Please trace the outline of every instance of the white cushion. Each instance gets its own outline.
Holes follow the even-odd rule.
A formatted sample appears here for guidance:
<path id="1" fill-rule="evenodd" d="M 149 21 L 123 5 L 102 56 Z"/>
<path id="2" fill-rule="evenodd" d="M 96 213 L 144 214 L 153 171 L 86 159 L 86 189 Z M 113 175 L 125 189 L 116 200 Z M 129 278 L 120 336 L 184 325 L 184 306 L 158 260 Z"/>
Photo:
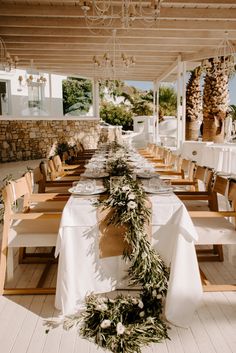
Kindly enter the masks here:
<path id="1" fill-rule="evenodd" d="M 196 244 L 236 244 L 236 231 L 234 225 L 225 218 L 222 217 L 218 218 L 211 217 L 213 218 L 192 218 L 194 224 L 196 228 L 199 238 Z"/>
<path id="2" fill-rule="evenodd" d="M 55 219 L 33 220 L 20 220 L 15 221 L 11 228 L 9 233 L 8 244 L 9 247 L 28 247 L 55 246 L 59 229 L 60 219 L 54 218 Z"/>

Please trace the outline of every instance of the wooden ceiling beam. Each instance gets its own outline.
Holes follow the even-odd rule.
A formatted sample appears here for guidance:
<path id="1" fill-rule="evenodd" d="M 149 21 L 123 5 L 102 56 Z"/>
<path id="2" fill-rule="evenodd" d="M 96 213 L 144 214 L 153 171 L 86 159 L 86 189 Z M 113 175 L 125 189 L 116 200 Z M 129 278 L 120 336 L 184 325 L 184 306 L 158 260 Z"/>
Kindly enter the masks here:
<path id="1" fill-rule="evenodd" d="M 0 27 L 0 34 L 5 41 L 11 41 L 12 38 L 17 37 L 17 39 L 21 39 L 21 37 L 27 37 L 28 39 L 33 41 L 35 38 L 33 37 L 43 38 L 52 37 L 59 38 L 97 38 L 101 37 L 108 40 L 111 36 L 111 32 L 104 30 L 97 31 L 97 33 L 90 32 L 88 29 L 82 28 L 67 28 L 66 30 L 63 28 L 57 28 L 13 27 Z M 128 30 L 117 30 L 117 39 L 122 40 L 128 38 L 158 39 L 165 38 L 176 39 L 180 39 L 184 38 L 189 39 L 193 38 L 196 39 L 214 39 L 219 40 L 225 38 L 225 33 L 224 29 L 218 30 L 197 30 L 191 31 L 181 30 L 169 30 L 147 29 L 143 30 L 133 29 Z M 231 39 L 236 39 L 236 27 L 235 30 L 229 31 L 228 38 Z"/>
<path id="2" fill-rule="evenodd" d="M 81 37 L 43 37 L 21 37 L 23 36 L 10 37 L 2 36 L 5 42 L 6 46 L 21 45 L 23 44 L 29 46 L 33 45 L 42 44 L 64 45 L 64 43 L 70 44 L 77 45 L 91 44 L 95 46 L 98 45 L 103 45 L 105 50 L 108 46 L 107 40 L 102 37 L 87 37 L 89 38 Z M 117 42 L 117 47 L 120 46 L 121 50 L 124 45 L 134 46 L 139 45 L 147 46 L 148 45 L 158 46 L 159 45 L 166 46 L 171 45 L 175 45 L 183 46 L 181 45 L 202 46 L 217 46 L 219 43 L 219 39 L 210 39 L 206 38 L 202 39 L 184 38 L 179 38 L 177 42 L 175 38 L 156 38 L 158 39 L 150 38 L 123 38 L 121 42 Z M 113 45 L 110 43 L 110 47 Z M 235 39 L 236 41 L 236 34 Z"/>
<path id="3" fill-rule="evenodd" d="M 189 53 L 183 53 L 181 56 L 181 60 L 184 61 L 194 61 L 201 60 L 217 56 L 217 48 L 213 48 L 215 49 L 209 49 L 201 50 L 195 53 L 187 54 Z M 232 50 L 234 47 L 234 53 L 236 53 L 236 45 L 232 45 Z"/>
<path id="4" fill-rule="evenodd" d="M 11 43 L 6 46 L 9 52 L 17 50 L 22 50 L 34 52 L 32 51 L 37 50 L 45 50 L 43 51 L 49 50 L 62 51 L 60 50 L 67 51 L 82 51 L 99 52 L 101 56 L 103 53 L 108 51 L 111 53 L 111 49 L 105 47 L 99 44 L 92 44 L 94 45 L 86 44 L 67 44 L 69 43 L 63 44 L 57 44 L 53 43 L 49 44 L 38 44 L 30 43 L 32 44 L 22 43 Z M 145 45 L 136 43 L 136 45 L 131 45 L 123 44 L 121 48 L 116 51 L 121 53 L 124 52 L 128 55 L 135 51 L 148 51 L 155 52 L 159 51 L 174 52 L 193 52 L 201 48 L 203 46 L 196 43 L 188 44 L 173 45 L 170 43 L 166 43 L 166 45 L 159 44 L 155 45 L 148 45 L 150 44 Z M 209 48 L 212 45 L 208 45 Z M 216 47 L 216 44 L 213 46 Z"/>
<path id="5" fill-rule="evenodd" d="M 47 5 L 36 5 L 32 4 L 24 5 L 6 5 L 0 3 L 0 10 L 1 16 L 10 17 L 14 16 L 25 17 L 23 18 L 29 17 L 38 18 L 36 17 L 57 18 L 61 18 L 65 17 L 69 20 L 72 18 L 84 18 L 84 14 L 80 7 L 81 6 L 77 6 Z M 171 7 L 166 7 L 162 6 L 160 13 L 160 19 L 170 19 L 174 20 L 179 19 L 222 19 L 227 20 L 236 19 L 236 8 L 199 8 L 195 7 L 193 12 L 193 8 L 177 7 L 179 8 Z M 114 8 L 114 12 L 113 17 L 119 17 L 120 11 L 120 7 L 116 7 L 118 8 Z"/>
<path id="6" fill-rule="evenodd" d="M 2 27 L 21 27 L 25 28 L 29 27 L 34 28 L 43 28 L 47 27 L 48 29 L 55 28 L 83 28 L 88 30 L 86 23 L 84 19 L 70 18 L 49 18 L 25 17 L 27 18 L 19 17 L 6 17 L 0 16 L 0 34 Z M 213 20 L 209 21 L 205 20 L 192 20 L 194 19 L 183 20 L 179 19 L 159 21 L 158 26 L 159 30 L 187 30 L 185 31 L 194 30 L 215 30 L 224 33 L 225 30 L 236 30 L 236 16 L 233 20 L 229 21 L 223 18 L 220 20 Z M 134 23 L 133 30 L 138 29 L 142 29 L 144 32 L 145 30 L 142 20 L 138 23 Z M 121 25 L 119 21 L 115 21 L 113 26 L 118 29 Z M 110 29 L 114 28 L 111 25 Z M 96 28 L 94 26 L 94 31 Z"/>

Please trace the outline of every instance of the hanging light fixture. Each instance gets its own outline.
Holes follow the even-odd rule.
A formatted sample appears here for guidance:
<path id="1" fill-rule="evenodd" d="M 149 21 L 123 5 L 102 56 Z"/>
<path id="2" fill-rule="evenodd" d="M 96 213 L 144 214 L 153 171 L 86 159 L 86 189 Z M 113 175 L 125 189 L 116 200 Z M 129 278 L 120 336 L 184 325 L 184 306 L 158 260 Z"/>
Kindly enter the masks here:
<path id="1" fill-rule="evenodd" d="M 22 75 L 19 75 L 18 80 L 19 84 L 18 91 L 22 91 L 23 87 L 27 86 L 28 88 L 39 87 L 43 87 L 45 86 L 47 81 L 46 77 L 44 77 L 44 75 L 39 73 L 34 67 L 34 64 L 32 59 L 30 62 L 30 68 L 26 73 L 24 78 Z"/>
<path id="2" fill-rule="evenodd" d="M 4 40 L 0 37 L 0 70 L 7 71 L 11 71 L 12 69 L 16 69 L 19 60 L 18 56 L 14 56 L 13 58 L 7 50 Z"/>
<path id="3" fill-rule="evenodd" d="M 95 77 L 103 77 L 104 79 L 108 79 L 113 80 L 117 79 L 117 72 L 122 73 L 135 66 L 135 56 L 129 56 L 123 52 L 122 53 L 121 47 L 116 35 L 118 30 L 114 29 L 112 31 L 112 36 L 106 44 L 105 52 L 101 57 L 97 56 L 93 56 L 94 72 Z"/>
<path id="4" fill-rule="evenodd" d="M 103 28 L 112 27 L 119 27 L 119 23 L 122 28 L 131 28 L 134 21 L 139 20 L 144 24 L 151 26 L 157 24 L 160 16 L 161 2 L 162 4 L 163 0 L 151 0 L 147 1 L 139 0 L 121 0 L 117 2 L 110 0 L 88 0 L 86 1 L 80 1 L 79 4 L 83 12 L 86 22 L 87 26 L 91 29 L 96 26 L 100 26 Z"/>
<path id="5" fill-rule="evenodd" d="M 220 42 L 217 47 L 215 51 L 215 54 L 213 58 L 203 60 L 202 64 L 203 68 L 207 71 L 212 69 L 212 65 L 214 65 L 214 72 L 211 74 L 216 76 L 220 73 L 227 75 L 235 71 L 235 57 L 236 49 L 232 43 L 229 39 L 229 35 L 228 31 L 224 31 L 224 37 Z"/>

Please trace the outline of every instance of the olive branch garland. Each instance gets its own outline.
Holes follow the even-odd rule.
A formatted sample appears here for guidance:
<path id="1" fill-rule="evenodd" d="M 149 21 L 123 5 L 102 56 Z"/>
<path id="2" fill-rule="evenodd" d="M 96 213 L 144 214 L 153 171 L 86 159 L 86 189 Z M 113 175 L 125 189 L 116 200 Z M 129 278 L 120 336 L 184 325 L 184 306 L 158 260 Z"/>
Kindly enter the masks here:
<path id="1" fill-rule="evenodd" d="M 169 271 L 160 257 L 152 248 L 145 231 L 145 226 L 150 220 L 151 211 L 147 206 L 147 198 L 145 192 L 139 184 L 131 178 L 131 176 L 128 172 L 114 187 L 110 188 L 110 194 L 108 198 L 104 200 L 95 202 L 95 206 L 113 210 L 109 223 L 117 226 L 121 225 L 125 226 L 127 230 L 124 237 L 129 246 L 130 251 L 125 251 L 123 257 L 125 261 L 129 261 L 130 265 L 128 272 L 131 285 L 142 285 L 139 297 L 135 297 L 119 295 L 114 299 L 110 299 L 105 297 L 99 297 L 93 294 L 86 297 L 86 309 L 80 314 L 63 318 L 62 323 L 65 330 L 78 325 L 80 333 L 83 337 L 93 341 L 98 345 L 115 353 L 141 353 L 141 347 L 150 344 L 152 341 L 157 343 L 166 338 L 168 338 L 167 327 L 163 319 L 163 301 L 166 295 L 169 275 Z M 49 321 L 45 324 L 51 328 L 57 326 L 54 321 Z"/>

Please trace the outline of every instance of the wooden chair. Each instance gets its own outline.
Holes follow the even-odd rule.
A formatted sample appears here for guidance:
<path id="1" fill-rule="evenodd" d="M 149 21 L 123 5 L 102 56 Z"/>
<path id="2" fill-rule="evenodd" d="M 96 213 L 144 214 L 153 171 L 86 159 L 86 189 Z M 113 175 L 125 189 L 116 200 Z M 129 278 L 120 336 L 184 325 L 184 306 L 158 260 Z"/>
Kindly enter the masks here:
<path id="1" fill-rule="evenodd" d="M 171 180 L 171 184 L 176 186 L 176 190 L 175 193 L 179 196 L 181 196 L 181 199 L 188 199 L 188 198 L 192 199 L 191 196 L 193 193 L 197 198 L 197 194 L 200 198 L 200 195 L 206 195 L 205 196 L 210 193 L 212 180 L 213 180 L 214 172 L 211 168 L 204 167 L 197 165 L 193 162 L 190 165 L 190 174 L 189 172 L 190 177 L 188 178 L 181 179 Z M 177 187 L 179 187 L 179 191 L 178 189 Z"/>
<path id="2" fill-rule="evenodd" d="M 70 175 L 65 175 L 63 171 L 57 171 L 52 160 L 49 160 L 45 162 L 41 162 L 40 167 L 42 173 L 45 179 L 45 182 L 50 181 L 58 182 L 57 183 L 57 185 L 62 184 L 66 185 L 70 185 L 74 182 L 72 181 L 78 181 L 81 179 L 80 178 L 77 174 L 76 176 Z"/>
<path id="3" fill-rule="evenodd" d="M 228 199 L 232 205 L 232 211 L 224 210 L 226 211 L 191 211 L 189 212 L 198 233 L 199 237 L 198 241 L 195 243 L 198 245 L 219 244 L 236 245 L 236 231 L 235 227 L 236 215 L 236 180 L 229 180 L 229 186 Z M 204 289 L 208 291 L 217 291 L 236 290 L 236 285 L 212 285 L 203 275 Z M 224 187 L 225 181 L 220 180 L 221 177 L 217 177 L 218 181 L 216 181 L 214 191 L 217 193 L 222 194 L 224 191 Z M 230 220 L 232 216 L 234 223 L 234 225 Z"/>
<path id="4" fill-rule="evenodd" d="M 181 156 L 177 156 L 178 160 L 174 166 L 174 167 L 170 169 L 166 168 L 162 169 L 156 169 L 156 173 L 159 174 L 161 179 L 167 179 L 174 183 L 176 180 L 184 182 L 185 181 L 189 181 L 193 182 L 195 166 L 195 162 L 186 159 L 182 159 Z"/>
<path id="5" fill-rule="evenodd" d="M 47 167 L 47 163 L 41 162 L 40 165 L 33 170 L 33 179 L 32 183 L 37 185 L 37 192 L 40 193 L 56 193 L 60 194 L 69 195 L 68 189 L 72 186 L 73 181 L 68 181 L 56 180 L 52 181 L 48 179 L 47 175 L 48 175 Z"/>
<path id="6" fill-rule="evenodd" d="M 72 165 L 63 164 L 61 159 L 59 155 L 56 155 L 52 157 L 52 158 L 54 165 L 54 166 L 57 171 L 57 172 L 64 173 L 66 175 L 68 171 L 73 172 L 77 171 L 77 170 L 81 169 L 81 168 L 80 164 L 74 165 L 76 164 Z"/>
<path id="7" fill-rule="evenodd" d="M 44 212 L 46 211 L 61 212 L 69 198 L 70 194 L 56 193 L 41 193 L 35 192 L 34 188 L 35 174 L 35 170 L 29 171 L 23 176 L 26 180 L 28 187 L 29 191 L 29 195 L 26 197 L 24 197 L 23 206 L 24 210 L 28 212 Z M 38 170 L 38 168 L 35 169 Z"/>
<path id="8" fill-rule="evenodd" d="M 55 291 L 51 288 L 42 288 L 48 270 L 48 266 L 53 262 L 49 260 L 47 265 L 40 278 L 36 288 L 5 288 L 5 279 L 7 274 L 8 280 L 13 278 L 13 248 L 26 247 L 55 247 L 59 228 L 61 213 L 46 213 L 42 212 L 38 213 L 30 213 L 26 208 L 21 212 L 17 212 L 14 206 L 19 199 L 24 198 L 24 204 L 30 198 L 30 194 L 28 184 L 26 178 L 22 177 L 16 181 L 12 181 L 3 189 L 2 193 L 5 207 L 2 244 L 1 250 L 0 269 L 0 294 L 41 294 L 52 293 Z"/>
<path id="9" fill-rule="evenodd" d="M 156 145 L 152 143 L 148 143 L 146 148 L 144 149 L 139 149 L 138 151 L 141 155 L 145 157 L 152 156 L 153 156 L 155 147 Z"/>

